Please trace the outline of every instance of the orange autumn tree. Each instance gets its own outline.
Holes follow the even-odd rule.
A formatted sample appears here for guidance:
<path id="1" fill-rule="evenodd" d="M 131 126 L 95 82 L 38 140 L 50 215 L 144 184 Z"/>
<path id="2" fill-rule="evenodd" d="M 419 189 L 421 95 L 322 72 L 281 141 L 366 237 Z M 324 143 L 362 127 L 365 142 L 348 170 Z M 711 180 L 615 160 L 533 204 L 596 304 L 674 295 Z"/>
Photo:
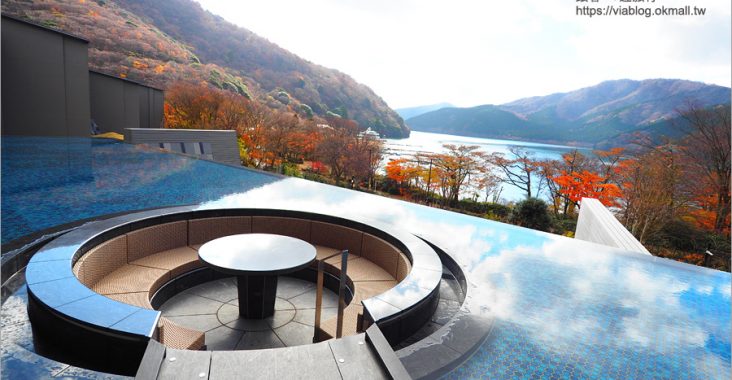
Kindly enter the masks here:
<path id="1" fill-rule="evenodd" d="M 608 182 L 615 177 L 622 168 L 622 159 L 625 152 L 625 149 L 621 147 L 616 147 L 605 151 L 601 150 L 594 150 L 593 152 L 596 156 L 601 166 L 600 171 L 600 175 L 604 177 L 606 182 Z"/>
<path id="2" fill-rule="evenodd" d="M 177 82 L 166 91 L 164 107 L 165 126 L 169 128 L 235 130 L 239 138 L 242 162 L 246 165 L 264 169 L 278 169 L 281 164 L 290 163 L 300 163 L 313 156 L 321 137 L 312 121 L 301 117 L 296 113 L 285 111 L 273 111 L 264 105 L 250 100 L 241 95 L 211 87 L 205 83 L 195 83 Z"/>
<path id="3" fill-rule="evenodd" d="M 374 139 L 362 134 L 362 130 L 355 121 L 339 117 L 330 117 L 326 119 L 327 124 L 321 126 L 319 130 L 322 136 L 315 147 L 314 158 L 328 166 L 331 177 L 337 181 L 346 179 L 357 185 L 365 180 L 371 181 L 373 171 L 380 161 L 383 148 L 383 143 L 378 139 Z"/>
<path id="4" fill-rule="evenodd" d="M 441 194 L 443 203 L 457 204 L 462 191 L 467 188 L 477 187 L 479 181 L 486 172 L 485 163 L 487 158 L 486 154 L 477 149 L 480 147 L 473 145 L 469 146 L 463 145 L 443 144 L 444 151 L 446 152 L 432 156 L 434 166 L 437 170 L 432 173 L 436 176 L 438 188 Z"/>
<path id="5" fill-rule="evenodd" d="M 187 83 L 179 82 L 169 87 L 165 92 L 164 114 L 165 126 L 169 128 L 186 129 L 214 129 L 237 130 L 245 123 L 245 119 L 250 111 L 248 110 L 249 102 L 242 97 L 225 91 L 211 88 L 204 83 Z"/>
<path id="6" fill-rule="evenodd" d="M 559 187 L 559 192 L 568 198 L 573 203 L 578 204 L 584 197 L 598 199 L 604 206 L 617 206 L 617 198 L 621 197 L 622 193 L 618 186 L 612 183 L 607 183 L 607 178 L 586 170 L 579 172 L 569 172 L 563 171 L 561 175 L 551 178 Z"/>
<path id="7" fill-rule="evenodd" d="M 577 205 L 561 192 L 561 187 L 552 179 L 565 173 L 580 172 L 588 169 L 594 166 L 594 162 L 592 158 L 587 157 L 575 148 L 573 151 L 564 153 L 561 160 L 547 160 L 539 162 L 539 172 L 542 180 L 546 185 L 552 201 L 552 207 L 556 216 L 559 216 L 560 212 L 564 215 L 569 215 L 574 213 L 574 207 Z"/>
<path id="8" fill-rule="evenodd" d="M 684 220 L 691 222 L 698 227 L 710 231 L 717 231 L 718 209 L 719 211 L 718 202 L 719 200 L 717 194 L 714 194 L 714 190 L 706 189 L 707 193 L 693 197 L 690 203 L 695 207 L 690 207 L 688 214 L 684 216 Z M 725 222 L 722 226 L 720 232 L 728 236 L 730 233 L 730 216 L 728 212 L 727 214 Z"/>
<path id="9" fill-rule="evenodd" d="M 410 161 L 405 158 L 396 158 L 398 159 L 393 159 L 388 162 L 385 168 L 386 176 L 390 179 L 396 182 L 399 186 L 400 193 L 403 193 L 403 188 L 407 182 L 411 179 L 414 174 L 414 168 L 407 164 Z"/>

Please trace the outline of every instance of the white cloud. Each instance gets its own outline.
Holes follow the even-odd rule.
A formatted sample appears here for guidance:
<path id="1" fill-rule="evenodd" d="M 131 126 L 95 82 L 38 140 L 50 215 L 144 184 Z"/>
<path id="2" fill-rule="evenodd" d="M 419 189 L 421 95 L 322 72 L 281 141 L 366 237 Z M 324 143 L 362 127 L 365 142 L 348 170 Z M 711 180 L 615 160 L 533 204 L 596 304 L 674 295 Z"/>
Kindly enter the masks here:
<path id="1" fill-rule="evenodd" d="M 599 339 L 598 344 L 609 344 L 625 347 L 640 347 L 664 354 L 676 347 L 704 347 L 711 331 L 692 317 L 694 312 L 680 302 L 680 295 L 692 288 L 692 284 L 681 280 L 674 275 L 648 271 L 648 265 L 633 261 L 632 256 L 622 260 L 620 268 L 613 249 L 560 237 L 550 239 L 539 246 L 523 245 L 502 250 L 482 261 L 478 267 L 472 269 L 471 277 L 480 279 L 481 287 L 475 292 L 489 307 L 492 315 L 519 325 L 531 332 L 534 339 L 544 341 L 547 349 L 556 349 L 558 354 L 565 354 L 565 348 L 559 343 L 570 342 L 576 344 L 590 338 Z M 565 284 L 557 282 L 542 290 L 547 304 L 534 304 L 528 308 L 521 301 L 528 296 L 526 288 L 531 287 L 525 276 L 517 275 L 518 271 L 527 270 L 537 258 L 547 266 L 544 270 L 562 274 L 560 279 L 566 280 L 567 291 L 563 291 Z M 608 316 L 587 311 L 598 307 L 617 318 L 614 330 L 609 330 Z M 729 368 L 717 358 L 710 356 L 701 364 Z M 709 295 L 715 291 L 713 285 L 696 285 L 694 290 Z M 663 342 L 676 342 L 673 346 Z M 621 312 L 612 312 L 619 307 Z M 537 279 L 542 275 L 536 271 Z"/>
<path id="2" fill-rule="evenodd" d="M 709 320 L 699 319 L 705 301 L 716 301 L 715 297 L 729 297 L 729 281 L 717 281 L 703 275 L 685 276 L 681 271 L 671 270 L 662 263 L 648 263 L 646 257 L 620 252 L 614 248 L 442 211 L 437 215 L 433 209 L 337 188 L 323 193 L 321 185 L 297 179 L 286 179 L 240 194 L 230 195 L 205 207 L 278 207 L 336 214 L 347 218 L 380 220 L 423 235 L 455 257 L 466 269 L 471 287 L 471 303 L 474 313 L 486 315 L 517 325 L 548 350 L 555 350 L 557 355 L 567 355 L 573 345 L 587 344 L 646 351 L 666 355 L 682 355 L 695 347 L 704 348 L 710 337 L 720 339 L 729 335 L 729 326 L 724 324 L 724 318 Z M 729 370 L 729 364 L 716 355 L 701 354 L 689 358 L 695 366 L 708 367 L 710 373 Z M 692 303 L 684 302 L 684 295 L 690 292 Z M 694 300 L 694 293 L 704 295 L 703 300 Z"/>

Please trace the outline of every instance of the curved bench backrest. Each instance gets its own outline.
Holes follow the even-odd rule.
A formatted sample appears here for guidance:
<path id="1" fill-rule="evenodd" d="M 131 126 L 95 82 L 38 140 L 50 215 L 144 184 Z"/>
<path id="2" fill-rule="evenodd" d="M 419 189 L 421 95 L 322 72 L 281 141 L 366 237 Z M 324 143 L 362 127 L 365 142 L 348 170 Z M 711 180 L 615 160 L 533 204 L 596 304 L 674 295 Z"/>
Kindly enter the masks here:
<path id="1" fill-rule="evenodd" d="M 127 264 L 127 259 L 128 245 L 127 235 L 121 235 L 105 242 L 93 248 L 81 257 L 74 266 L 74 273 L 81 282 L 83 284 L 90 288 L 100 280 L 123 265 Z"/>
<path id="2" fill-rule="evenodd" d="M 268 233 L 289 236 L 306 241 L 312 244 L 342 249 L 348 249 L 350 255 L 362 256 L 378 265 L 398 281 L 402 280 L 408 275 L 411 265 L 409 258 L 394 246 L 377 237 L 352 228 L 330 223 L 290 217 L 261 216 L 241 217 L 215 217 L 189 220 L 189 245 L 195 245 L 202 244 L 213 239 L 229 235 L 245 233 Z"/>
<path id="3" fill-rule="evenodd" d="M 227 217 L 216 217 L 196 219 L 190 219 L 188 223 L 189 245 L 199 245 L 220 237 L 231 235 L 248 233 L 252 232 L 252 216 L 229 216 Z"/>
<path id="4" fill-rule="evenodd" d="M 187 221 L 176 221 L 152 226 L 132 231 L 127 234 L 128 242 L 127 261 L 131 262 L 156 253 L 188 245 L 188 225 Z"/>
<path id="5" fill-rule="evenodd" d="M 137 229 L 103 242 L 92 248 L 77 261 L 73 270 L 80 282 L 90 288 L 106 276 L 123 266 L 157 253 L 186 246 L 196 246 L 217 238 L 234 234 L 251 233 L 272 233 L 295 237 L 320 246 L 349 250 L 350 255 L 368 260 L 379 266 L 398 282 L 407 276 L 411 268 L 411 262 L 400 250 L 382 239 L 356 229 L 336 224 L 300 218 L 264 216 L 221 216 L 169 222 Z M 165 278 L 155 283 L 148 293 L 150 298 L 165 282 Z M 149 298 L 143 302 L 135 302 L 136 305 L 151 308 Z M 141 301 L 138 294 L 130 294 L 136 300 Z"/>
<path id="6" fill-rule="evenodd" d="M 139 212 L 87 224 L 53 240 L 39 250 L 31 259 L 26 269 L 26 281 L 30 297 L 29 315 L 32 321 L 40 318 L 64 339 L 73 340 L 74 334 L 91 334 L 104 343 L 101 347 L 115 346 L 140 354 L 144 351 L 144 343 L 156 334 L 161 312 L 113 300 L 96 292 L 87 286 L 136 260 L 144 260 L 158 252 L 196 245 L 220 236 L 259 231 L 284 234 L 316 243 L 333 242 L 342 249 L 348 249 L 355 256 L 359 255 L 385 270 L 399 282 L 396 286 L 377 296 L 361 300 L 365 321 L 378 323 L 387 337 L 397 337 L 411 333 L 417 319 L 429 314 L 428 309 L 433 307 L 442 272 L 442 264 L 433 249 L 413 235 L 373 221 L 366 222 L 295 210 L 245 209 L 197 210 L 194 205 Z M 171 270 L 150 286 L 155 289 L 176 273 Z M 88 353 L 98 352 L 94 345 L 89 345 Z M 162 268 L 148 270 L 163 272 Z M 65 336 L 58 331 L 68 331 Z"/>

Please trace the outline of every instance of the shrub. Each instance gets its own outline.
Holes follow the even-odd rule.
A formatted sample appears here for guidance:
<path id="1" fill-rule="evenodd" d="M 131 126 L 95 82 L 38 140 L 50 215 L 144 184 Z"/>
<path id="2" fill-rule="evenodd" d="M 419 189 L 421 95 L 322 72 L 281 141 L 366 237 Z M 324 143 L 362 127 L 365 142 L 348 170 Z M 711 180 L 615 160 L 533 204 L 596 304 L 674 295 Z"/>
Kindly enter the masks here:
<path id="1" fill-rule="evenodd" d="M 573 237 L 576 230 L 577 223 L 577 219 L 573 218 L 569 216 L 565 216 L 559 215 L 554 220 L 554 228 L 555 232 L 563 235 Z"/>
<path id="2" fill-rule="evenodd" d="M 378 183 L 379 183 L 378 190 L 385 192 L 392 195 L 399 195 L 401 194 L 399 186 L 397 182 L 390 178 L 386 177 L 381 179 Z"/>
<path id="3" fill-rule="evenodd" d="M 302 171 L 302 178 L 312 181 L 334 185 L 335 181 L 326 176 L 308 171 L 304 171 L 303 173 Z"/>
<path id="4" fill-rule="evenodd" d="M 471 199 L 461 199 L 456 206 L 458 208 L 465 211 L 476 214 L 485 214 L 487 211 L 486 203 L 478 202 Z"/>
<path id="5" fill-rule="evenodd" d="M 663 226 L 659 232 L 650 243 L 675 250 L 688 251 L 686 252 L 698 251 L 706 249 L 707 243 L 703 232 L 691 223 L 683 220 L 676 219 L 668 222 Z"/>
<path id="6" fill-rule="evenodd" d="M 552 220 L 546 204 L 543 200 L 535 198 L 528 198 L 528 199 L 518 202 L 514 207 L 511 214 L 510 221 L 511 223 L 528 228 L 544 231 L 550 231 L 552 224 Z"/>
<path id="7" fill-rule="evenodd" d="M 297 164 L 291 163 L 285 163 L 283 166 L 283 174 L 287 176 L 298 177 L 302 178 L 304 176 L 303 175 L 299 168 Z"/>
<path id="8" fill-rule="evenodd" d="M 221 73 L 217 70 L 216 69 L 212 69 L 209 73 L 209 75 L 208 82 L 220 89 L 224 89 Z"/>
<path id="9" fill-rule="evenodd" d="M 511 208 L 505 205 L 496 203 L 486 203 L 486 213 L 490 213 L 504 219 L 510 214 Z"/>
<path id="10" fill-rule="evenodd" d="M 335 107 L 332 111 L 332 113 L 339 115 L 341 117 L 346 118 L 350 117 L 348 115 L 347 109 L 343 105 L 339 105 L 341 106 Z"/>
<path id="11" fill-rule="evenodd" d="M 211 74 L 209 81 L 218 87 L 217 83 L 221 84 L 221 88 L 238 94 L 243 96 L 250 100 L 253 99 L 251 95 L 246 84 L 242 82 L 241 78 L 237 77 L 224 73 L 223 79 L 221 73 L 214 69 Z"/>
<path id="12" fill-rule="evenodd" d="M 300 104 L 299 108 L 301 113 L 302 113 L 309 118 L 313 118 L 313 111 L 311 107 L 306 104 Z"/>
<path id="13" fill-rule="evenodd" d="M 291 102 L 290 96 L 287 92 L 282 90 L 282 91 L 277 92 L 274 97 L 277 100 L 283 104 L 287 105 Z"/>
<path id="14" fill-rule="evenodd" d="M 59 24 L 54 20 L 48 19 L 47 20 L 43 20 L 41 23 L 43 26 L 54 29 L 59 28 Z"/>

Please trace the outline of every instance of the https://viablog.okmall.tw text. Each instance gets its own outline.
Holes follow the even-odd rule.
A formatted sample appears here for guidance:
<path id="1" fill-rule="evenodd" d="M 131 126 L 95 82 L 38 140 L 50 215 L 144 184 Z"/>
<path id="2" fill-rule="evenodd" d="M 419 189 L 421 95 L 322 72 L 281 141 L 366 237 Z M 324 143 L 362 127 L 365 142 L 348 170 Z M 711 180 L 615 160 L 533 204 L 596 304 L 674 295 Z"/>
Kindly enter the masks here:
<path id="1" fill-rule="evenodd" d="M 701 7 L 689 4 L 680 4 L 676 1 L 652 0 L 575 0 L 576 4 L 575 9 L 576 16 L 587 17 L 591 18 L 596 17 L 642 17 L 646 18 L 657 17 L 685 17 L 689 16 L 696 17 L 704 16 L 708 13 L 706 7 Z"/>

